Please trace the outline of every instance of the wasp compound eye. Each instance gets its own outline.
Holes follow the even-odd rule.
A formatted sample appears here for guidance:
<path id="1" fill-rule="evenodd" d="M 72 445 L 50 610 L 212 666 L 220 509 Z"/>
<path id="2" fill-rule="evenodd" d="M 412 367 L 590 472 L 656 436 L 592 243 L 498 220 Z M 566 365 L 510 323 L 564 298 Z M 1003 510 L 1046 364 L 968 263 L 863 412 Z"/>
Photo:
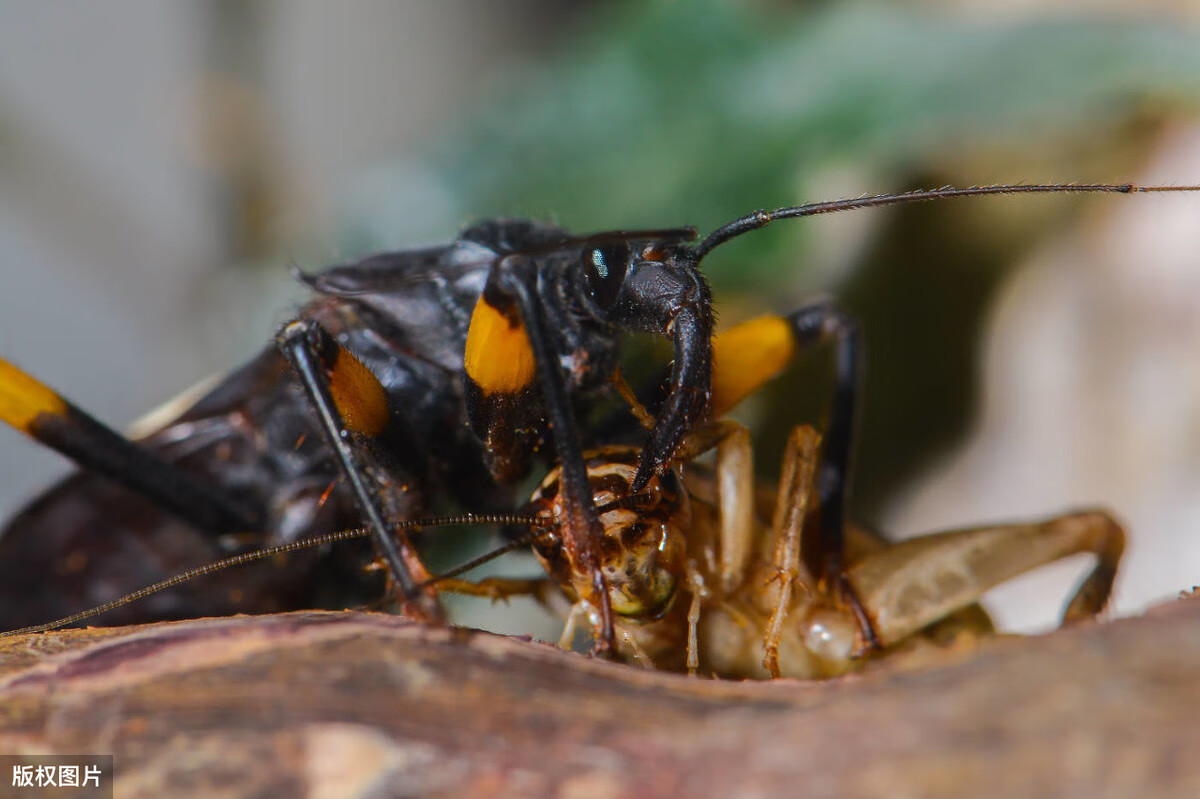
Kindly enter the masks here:
<path id="1" fill-rule="evenodd" d="M 628 269 L 629 249 L 627 242 L 617 241 L 584 250 L 584 266 L 587 274 L 590 297 L 602 308 L 607 309 L 613 307 Z"/>

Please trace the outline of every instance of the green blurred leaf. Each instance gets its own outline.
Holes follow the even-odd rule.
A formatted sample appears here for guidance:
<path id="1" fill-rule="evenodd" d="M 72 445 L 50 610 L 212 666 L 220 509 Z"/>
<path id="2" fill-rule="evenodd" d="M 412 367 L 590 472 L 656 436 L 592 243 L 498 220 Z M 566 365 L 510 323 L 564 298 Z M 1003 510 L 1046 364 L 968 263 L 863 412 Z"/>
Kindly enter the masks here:
<path id="1" fill-rule="evenodd" d="M 354 252 L 447 238 L 467 219 L 501 215 L 525 215 L 551 219 L 578 230 L 694 224 L 705 230 L 755 208 L 812 200 L 803 189 L 820 170 L 848 163 L 878 174 L 939 160 L 939 152 L 970 142 L 1036 142 L 1047 137 L 1099 136 L 1147 97 L 1193 106 L 1200 95 L 1200 36 L 1179 26 L 1149 21 L 1110 23 L 1073 19 L 992 24 L 882 5 L 837 3 L 795 10 L 711 0 L 625 4 L 606 8 L 544 64 L 505 76 L 453 133 L 431 143 L 418 158 L 393 164 L 367 175 L 344 204 L 346 248 Z M 738 280 L 770 285 L 783 251 L 795 262 L 804 224 L 777 227 L 737 245 Z M 708 271 L 719 283 L 733 260 L 716 256 Z M 1013 175 L 1013 180 L 1076 179 L 1094 176 Z M 896 186 L 874 185 L 863 191 L 885 190 Z"/>

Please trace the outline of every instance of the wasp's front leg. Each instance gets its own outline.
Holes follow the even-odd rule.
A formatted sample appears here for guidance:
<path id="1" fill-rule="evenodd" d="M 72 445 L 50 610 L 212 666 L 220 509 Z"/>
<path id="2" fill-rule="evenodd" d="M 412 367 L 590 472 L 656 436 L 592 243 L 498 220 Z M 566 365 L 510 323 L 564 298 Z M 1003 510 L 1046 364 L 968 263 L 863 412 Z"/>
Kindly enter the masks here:
<path id="1" fill-rule="evenodd" d="M 377 486 L 372 485 L 367 470 L 373 468 L 366 454 L 357 450 L 352 443 L 355 437 L 371 439 L 382 433 L 391 415 L 386 394 L 378 380 L 362 362 L 340 345 L 324 327 L 312 320 L 298 320 L 285 326 L 277 336 L 278 346 L 294 369 L 317 415 L 318 429 L 336 456 L 340 470 L 352 489 L 365 522 L 399 592 L 406 612 L 428 621 L 442 621 L 444 617 L 434 589 L 420 590 L 419 585 L 431 577 L 404 532 L 390 530 Z"/>
<path id="2" fill-rule="evenodd" d="M 1097 555 L 1097 563 L 1070 600 L 1064 613 L 1064 625 L 1098 614 L 1107 603 L 1125 543 L 1124 529 L 1108 512 L 1095 510 L 1068 514 L 1040 522 L 946 532 L 909 539 L 869 555 L 848 570 L 847 578 L 871 615 L 881 642 L 887 647 L 977 601 L 988 589 L 1037 567 L 1074 554 L 1088 552 Z"/>
<path id="3" fill-rule="evenodd" d="M 606 580 L 599 566 L 595 548 L 603 533 L 595 507 L 565 379 L 539 293 L 538 264 L 527 258 L 512 256 L 496 262 L 474 310 L 469 328 L 464 361 L 467 383 L 468 415 L 477 434 L 485 442 L 494 475 L 504 477 L 510 461 L 528 454 L 533 442 L 522 444 L 519 428 L 534 425 L 516 423 L 508 416 L 520 410 L 524 420 L 540 386 L 541 406 L 560 467 L 565 514 L 564 537 L 576 563 L 591 576 L 591 585 L 581 597 L 598 610 L 599 624 L 594 646 L 596 655 L 611 656 L 615 645 L 614 617 Z"/>

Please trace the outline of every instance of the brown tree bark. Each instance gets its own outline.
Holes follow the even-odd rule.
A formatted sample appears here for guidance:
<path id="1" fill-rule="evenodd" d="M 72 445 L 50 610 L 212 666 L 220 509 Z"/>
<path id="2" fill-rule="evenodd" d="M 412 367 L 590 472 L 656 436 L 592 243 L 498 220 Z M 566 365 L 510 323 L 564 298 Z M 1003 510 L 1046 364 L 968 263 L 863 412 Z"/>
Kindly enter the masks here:
<path id="1" fill-rule="evenodd" d="M 204 620 L 112 630 L 70 631 L 0 640 L 0 753 L 115 753 L 116 796 L 204 795 L 309 796 L 858 797 L 1200 796 L 1200 601 L 1167 604 L 1139 618 L 1087 625 L 1037 638 L 998 638 L 971 652 L 950 652 L 915 669 L 885 668 L 827 683 L 735 683 L 692 679 L 596 661 L 542 644 L 471 631 L 421 627 L 390 616 L 360 613 L 311 613 Z"/>

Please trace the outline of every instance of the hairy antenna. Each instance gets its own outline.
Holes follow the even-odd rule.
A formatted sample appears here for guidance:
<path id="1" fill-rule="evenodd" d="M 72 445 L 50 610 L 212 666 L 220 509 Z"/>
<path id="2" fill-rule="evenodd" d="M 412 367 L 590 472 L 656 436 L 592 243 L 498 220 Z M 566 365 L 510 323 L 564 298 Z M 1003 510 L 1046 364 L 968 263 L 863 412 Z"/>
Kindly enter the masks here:
<path id="1" fill-rule="evenodd" d="M 806 217 L 857 209 L 879 207 L 951 198 L 1033 193 L 1116 193 L 1187 192 L 1200 191 L 1200 185 L 1139 186 L 1134 184 L 1097 184 L 1064 183 L 1060 184 L 1009 184 L 963 187 L 944 186 L 936 189 L 873 195 L 778 208 L 771 211 L 759 210 L 724 224 L 708 235 L 693 251 L 696 264 L 721 244 L 744 234 L 764 227 L 773 221 L 791 218 Z"/>
<path id="2" fill-rule="evenodd" d="M 228 568 L 242 565 L 267 558 L 329 543 L 371 536 L 371 532 L 365 528 L 353 528 L 251 551 L 187 570 L 171 577 L 81 612 L 43 624 L 28 626 L 0 633 L 0 638 L 32 633 L 44 632 L 75 624 L 190 580 Z M 410 530 L 424 527 L 475 524 L 492 524 L 536 526 L 540 520 L 536 517 L 517 514 L 461 514 L 447 517 L 437 517 L 392 523 L 390 527 L 397 530 Z M 424 585 L 436 582 L 437 577 Z M 517 547 L 508 547 L 504 552 Z"/>
<path id="3" fill-rule="evenodd" d="M 503 555 L 534 543 L 552 528 L 554 520 L 543 517 L 530 517 L 529 526 L 533 528 L 531 532 L 446 572 L 435 576 L 416 587 L 420 589 L 433 586 L 442 581 L 455 578 L 477 567 L 485 564 Z M 655 495 L 651 492 L 647 491 L 615 499 L 596 507 L 597 514 L 602 515 L 615 509 L 635 509 L 647 502 L 654 501 Z M 522 524 L 520 520 L 511 524 Z"/>

